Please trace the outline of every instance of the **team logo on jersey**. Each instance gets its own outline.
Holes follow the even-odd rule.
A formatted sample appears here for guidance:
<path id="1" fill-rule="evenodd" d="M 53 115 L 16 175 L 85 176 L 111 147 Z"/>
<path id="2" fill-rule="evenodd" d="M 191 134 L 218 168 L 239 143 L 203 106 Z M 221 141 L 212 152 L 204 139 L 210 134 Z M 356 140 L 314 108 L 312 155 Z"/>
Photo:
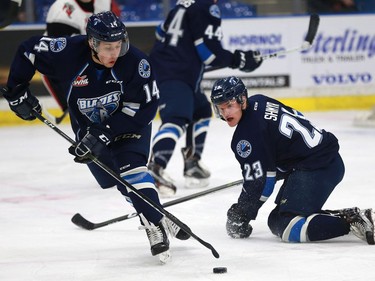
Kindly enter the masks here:
<path id="1" fill-rule="evenodd" d="M 240 140 L 237 145 L 236 148 L 238 155 L 243 158 L 247 158 L 250 155 L 252 151 L 252 147 L 250 143 L 246 140 Z"/>
<path id="2" fill-rule="evenodd" d="M 112 92 L 100 97 L 90 98 L 81 98 L 77 100 L 77 104 L 79 109 L 81 113 L 85 115 L 89 118 L 91 122 L 96 123 L 100 123 L 106 119 L 114 112 L 118 109 L 120 100 L 121 93 L 117 91 Z"/>
<path id="3" fill-rule="evenodd" d="M 140 76 L 144 78 L 149 78 L 151 74 L 151 68 L 149 63 L 146 59 L 142 59 L 139 64 L 138 68 Z"/>
<path id="4" fill-rule="evenodd" d="M 87 86 L 89 83 L 87 76 L 88 75 L 82 75 L 84 76 L 79 76 L 73 81 L 72 86 L 75 87 L 80 87 Z"/>
<path id="5" fill-rule="evenodd" d="M 69 18 L 71 18 L 71 16 L 74 10 L 75 10 L 74 6 L 68 3 L 65 3 L 63 7 L 63 9 L 66 13 Z"/>
<path id="6" fill-rule="evenodd" d="M 50 50 L 53 52 L 59 52 L 63 50 L 66 46 L 67 43 L 66 38 L 60 37 L 61 38 L 56 38 L 51 40 L 49 44 Z"/>
<path id="7" fill-rule="evenodd" d="M 209 9 L 209 13 L 214 17 L 219 18 L 221 18 L 221 14 L 220 9 L 218 6 L 219 5 L 214 4 L 216 5 L 211 5 Z"/>

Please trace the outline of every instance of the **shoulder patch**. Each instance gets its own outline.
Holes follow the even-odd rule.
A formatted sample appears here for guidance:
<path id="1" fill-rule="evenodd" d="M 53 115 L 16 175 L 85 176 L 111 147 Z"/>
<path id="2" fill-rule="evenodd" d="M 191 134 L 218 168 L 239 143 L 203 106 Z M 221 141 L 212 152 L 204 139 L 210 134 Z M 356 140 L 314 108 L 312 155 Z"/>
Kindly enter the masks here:
<path id="1" fill-rule="evenodd" d="M 149 78 L 151 74 L 151 68 L 149 63 L 146 59 L 142 59 L 139 64 L 138 69 L 140 76 L 144 78 Z"/>
<path id="2" fill-rule="evenodd" d="M 66 38 L 62 37 L 58 38 L 55 38 L 50 41 L 49 46 L 51 51 L 54 52 L 59 52 L 63 50 L 66 46 L 67 43 Z"/>
<path id="3" fill-rule="evenodd" d="M 215 5 L 211 5 L 209 9 L 209 12 L 212 16 L 217 18 L 221 18 L 221 14 L 220 9 L 218 6 L 219 5 L 213 4 Z"/>
<path id="4" fill-rule="evenodd" d="M 246 140 L 240 140 L 237 145 L 236 148 L 237 153 L 240 157 L 245 158 L 246 158 L 250 155 L 252 151 L 252 147 L 250 143 Z"/>

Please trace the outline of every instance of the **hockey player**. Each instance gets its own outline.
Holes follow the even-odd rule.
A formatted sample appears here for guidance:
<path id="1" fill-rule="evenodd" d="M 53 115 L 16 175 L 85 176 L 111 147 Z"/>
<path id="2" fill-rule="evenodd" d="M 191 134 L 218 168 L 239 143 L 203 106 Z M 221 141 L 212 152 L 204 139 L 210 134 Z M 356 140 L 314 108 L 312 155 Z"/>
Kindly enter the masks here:
<path id="1" fill-rule="evenodd" d="M 21 6 L 22 4 L 22 0 L 5 0 L 0 2 L 0 29 L 5 27 L 12 23 L 17 17 Z"/>
<path id="2" fill-rule="evenodd" d="M 45 35 L 51 37 L 56 37 L 80 35 L 86 35 L 86 26 L 88 18 L 94 13 L 97 13 L 112 10 L 118 17 L 120 14 L 119 8 L 114 0 L 103 0 L 99 1 L 89 0 L 56 0 L 49 8 L 46 19 L 46 31 Z M 57 119 L 59 124 L 67 113 L 67 100 L 63 89 L 53 78 L 42 75 L 42 80 L 48 92 L 56 101 L 61 109 L 64 113 L 61 117 Z"/>
<path id="3" fill-rule="evenodd" d="M 253 50 L 245 51 L 237 50 L 233 53 L 222 48 L 221 41 L 223 36 L 221 26 L 221 17 L 219 8 L 216 4 L 217 0 L 180 0 L 169 13 L 166 19 L 156 30 L 157 39 L 151 52 L 150 56 L 156 75 L 160 90 L 160 100 L 159 111 L 162 123 L 157 133 L 153 138 L 153 143 L 151 159 L 149 166 L 161 194 L 166 196 L 175 194 L 176 187 L 171 180 L 164 172 L 171 158 L 178 140 L 186 132 L 186 147 L 182 149 L 184 161 L 184 171 L 185 183 L 187 187 L 202 187 L 207 186 L 209 182 L 210 172 L 201 165 L 200 161 L 204 147 L 207 132 L 212 112 L 211 106 L 205 94 L 201 92 L 200 86 L 205 66 L 220 68 L 228 67 L 240 69 L 245 72 L 251 72 L 260 66 L 261 62 L 255 60 Z"/>
<path id="4" fill-rule="evenodd" d="M 86 26 L 88 18 L 94 13 L 97 13 L 107 11 L 113 11 L 115 15 L 120 16 L 120 11 L 116 2 L 112 0 L 103 0 L 99 1 L 89 0 L 56 0 L 50 7 L 47 14 L 46 23 L 46 32 L 49 37 L 56 37 L 65 36 L 82 35 L 86 34 Z"/>
<path id="5" fill-rule="evenodd" d="M 164 217 L 148 204 L 115 180 L 84 156 L 89 152 L 100 159 L 99 160 L 115 171 L 124 179 L 157 204 L 160 205 L 157 191 L 152 177 L 147 170 L 147 162 L 150 148 L 151 132 L 151 123 L 156 113 L 159 95 L 158 89 L 147 56 L 136 48 L 129 45 L 129 40 L 125 26 L 112 12 L 104 12 L 90 16 L 87 26 L 87 36 L 62 37 L 54 39 L 40 36 L 33 37 L 21 44 L 12 63 L 6 89 L 2 89 L 4 97 L 8 100 L 10 108 L 22 119 L 33 120 L 32 109 L 40 111 L 39 101 L 31 94 L 28 85 L 36 70 L 44 74 L 53 76 L 66 90 L 72 129 L 76 135 L 77 146 L 73 146 L 68 150 L 76 156 L 75 161 L 87 164 L 100 186 L 105 189 L 117 185 L 118 189 L 140 214 L 151 246 L 151 255 L 160 255 L 162 261 L 169 257 L 169 247 L 168 232 L 180 239 L 186 239 L 190 237 L 170 220 Z"/>
<path id="6" fill-rule="evenodd" d="M 238 77 L 228 77 L 215 82 L 211 94 L 211 100 L 218 115 L 231 127 L 236 127 L 231 143 L 232 150 L 241 166 L 244 182 L 242 190 L 237 203 L 233 204 L 228 211 L 226 227 L 228 235 L 234 238 L 248 238 L 252 232 L 252 227 L 249 222 L 256 219 L 258 211 L 271 194 L 277 180 L 284 180 L 275 201 L 276 206 L 268 216 L 268 226 L 272 232 L 286 242 L 304 242 L 325 240 L 345 235 L 351 232 L 369 244 L 374 244 L 374 214 L 372 209 L 349 208 L 335 211 L 323 211 L 322 207 L 336 186 L 342 179 L 344 175 L 344 165 L 339 153 L 339 146 L 337 138 L 331 133 L 316 127 L 299 112 L 274 99 L 261 95 L 255 95 L 248 98 L 246 87 Z"/>

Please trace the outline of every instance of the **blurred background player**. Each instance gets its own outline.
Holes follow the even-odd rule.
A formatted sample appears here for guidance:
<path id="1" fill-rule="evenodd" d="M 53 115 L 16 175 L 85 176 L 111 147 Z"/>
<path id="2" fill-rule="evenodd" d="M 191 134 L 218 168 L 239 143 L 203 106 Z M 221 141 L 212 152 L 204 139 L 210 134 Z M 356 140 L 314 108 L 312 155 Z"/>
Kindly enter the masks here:
<path id="1" fill-rule="evenodd" d="M 22 0 L 2 0 L 0 4 L 0 28 L 3 28 L 7 26 L 17 19 L 22 2 Z"/>
<path id="2" fill-rule="evenodd" d="M 97 13 L 107 11 L 113 11 L 118 17 L 120 14 L 120 10 L 117 4 L 114 0 L 56 0 L 51 6 L 48 11 L 46 19 L 46 31 L 45 35 L 51 37 L 56 37 L 80 35 L 86 35 L 86 26 L 88 18 L 94 13 Z M 66 97 L 64 91 L 58 83 L 53 78 L 42 75 L 42 80 L 47 90 L 56 101 L 63 112 L 62 116 L 55 119 L 56 123 L 60 123 L 67 113 L 68 114 Z"/>
<path id="3" fill-rule="evenodd" d="M 345 172 L 344 164 L 339 153 L 339 144 L 337 138 L 331 133 L 316 127 L 298 111 L 274 99 L 261 95 L 255 95 L 248 98 L 247 90 L 240 78 L 232 77 L 217 80 L 212 89 L 211 100 L 218 115 L 231 127 L 236 127 L 231 142 L 232 150 L 241 167 L 244 181 L 243 187 L 237 203 L 233 204 L 228 211 L 226 227 L 228 235 L 234 238 L 248 238 L 253 231 L 250 221 L 256 219 L 258 211 L 272 193 L 277 180 L 284 180 L 275 200 L 276 206 L 268 216 L 268 225 L 272 233 L 279 237 L 285 242 L 301 242 L 320 241 L 342 236 L 351 232 L 369 244 L 374 244 L 374 212 L 370 209 L 350 208 L 332 211 L 322 210 L 323 206 L 333 190 L 342 179 Z"/>
<path id="4" fill-rule="evenodd" d="M 159 25 L 156 31 L 157 39 L 150 53 L 151 62 L 155 71 L 160 91 L 160 100 L 159 111 L 162 123 L 153 140 L 152 153 L 149 168 L 155 180 L 160 193 L 166 196 L 175 194 L 176 187 L 170 178 L 166 175 L 165 170 L 171 158 L 178 140 L 186 132 L 186 147 L 182 148 L 182 152 L 184 160 L 184 171 L 185 183 L 187 187 L 203 187 L 209 184 L 210 172 L 200 163 L 210 119 L 212 115 L 211 106 L 206 96 L 201 90 L 200 84 L 206 66 L 217 68 L 232 67 L 247 72 L 251 72 L 260 66 L 261 62 L 255 60 L 253 50 L 245 51 L 237 50 L 233 53 L 222 48 L 221 41 L 223 36 L 221 26 L 221 14 L 215 0 L 198 0 L 194 1 L 177 1 L 176 5 L 168 14 L 165 21 Z"/>
<path id="5" fill-rule="evenodd" d="M 20 44 L 11 66 L 7 86 L 1 89 L 11 108 L 23 120 L 34 120 L 33 110 L 40 112 L 41 108 L 38 99 L 31 94 L 28 85 L 36 70 L 46 75 L 53 75 L 58 83 L 65 86 L 72 128 L 76 137 L 77 145 L 70 147 L 69 152 L 76 156 L 74 161 L 86 164 L 97 181 L 103 189 L 116 186 L 121 193 L 134 207 L 140 215 L 142 224 L 145 229 L 150 243 L 152 255 L 159 255 L 161 261 L 166 261 L 169 257 L 169 242 L 167 233 L 180 239 L 186 239 L 190 237 L 176 225 L 153 208 L 133 192 L 122 185 L 98 166 L 87 158 L 87 153 L 91 153 L 155 203 L 160 205 L 158 194 L 152 177 L 147 170 L 147 164 L 150 148 L 152 121 L 156 114 L 159 96 L 157 86 L 146 55 L 134 47 L 129 45 L 129 40 L 125 25 L 110 11 L 93 15 L 89 18 L 87 26 L 87 36 L 60 37 L 55 39 L 42 36 L 34 36 Z"/>

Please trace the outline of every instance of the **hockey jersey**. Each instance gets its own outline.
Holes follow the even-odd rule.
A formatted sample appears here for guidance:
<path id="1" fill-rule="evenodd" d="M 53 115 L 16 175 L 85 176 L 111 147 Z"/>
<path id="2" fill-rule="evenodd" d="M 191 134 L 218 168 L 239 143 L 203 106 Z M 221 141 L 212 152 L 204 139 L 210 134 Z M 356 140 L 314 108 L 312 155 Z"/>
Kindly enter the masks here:
<path id="1" fill-rule="evenodd" d="M 159 96 L 157 86 L 146 55 L 132 46 L 126 54 L 118 59 L 112 68 L 107 68 L 94 62 L 91 56 L 91 50 L 87 43 L 86 35 L 79 36 L 54 38 L 35 36 L 23 42 L 20 46 L 12 63 L 7 85 L 10 89 L 19 84 L 30 82 L 36 70 L 43 74 L 53 78 L 65 89 L 68 103 L 72 127 L 79 141 L 86 132 L 87 127 L 94 123 L 99 123 L 110 126 L 115 136 L 136 132 L 150 124 L 156 114 Z"/>
<path id="2" fill-rule="evenodd" d="M 62 24 L 68 26 L 70 30 L 74 30 L 76 34 L 86 34 L 86 26 L 88 18 L 94 13 L 109 11 L 112 9 L 112 0 L 95 0 L 91 3 L 88 3 L 93 6 L 89 9 L 89 5 L 85 3 L 79 3 L 75 0 L 56 0 L 50 7 L 49 11 L 48 11 L 46 20 L 47 26 L 47 31 L 48 36 L 57 36 L 53 33 L 55 33 L 59 36 L 63 36 L 60 32 L 50 31 L 49 29 L 49 25 L 56 23 Z M 65 36 L 72 35 L 74 34 L 63 34 Z"/>
<path id="3" fill-rule="evenodd" d="M 253 95 L 248 100 L 248 106 L 236 128 L 231 143 L 231 148 L 241 166 L 244 183 L 242 191 L 238 202 L 245 207 L 249 219 L 255 219 L 259 209 L 272 193 L 277 179 L 293 170 L 313 170 L 325 167 L 336 157 L 339 150 L 338 140 L 333 134 L 315 126 L 299 112 L 274 99 L 261 95 Z"/>
<path id="4" fill-rule="evenodd" d="M 218 67 L 226 67 L 232 65 L 233 54 L 222 47 L 221 42 L 223 35 L 221 25 L 221 15 L 219 7 L 214 0 L 179 0 L 176 5 L 169 13 L 165 21 L 157 28 L 156 33 L 157 39 L 150 54 L 151 61 L 157 75 L 157 79 L 160 83 L 165 80 L 179 80 L 185 82 L 195 89 L 199 86 L 206 65 Z"/>

